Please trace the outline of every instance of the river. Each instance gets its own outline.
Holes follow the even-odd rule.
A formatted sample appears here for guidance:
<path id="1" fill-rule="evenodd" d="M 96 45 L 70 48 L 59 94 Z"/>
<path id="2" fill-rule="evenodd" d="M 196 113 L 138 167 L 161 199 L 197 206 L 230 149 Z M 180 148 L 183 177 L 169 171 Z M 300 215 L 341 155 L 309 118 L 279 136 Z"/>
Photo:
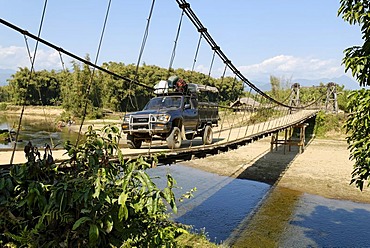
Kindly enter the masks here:
<path id="1" fill-rule="evenodd" d="M 236 179 L 217 175 L 181 165 L 173 165 L 169 166 L 161 166 L 150 170 L 150 175 L 154 177 L 161 177 L 155 180 L 158 186 L 164 187 L 165 174 L 170 173 L 177 181 L 179 188 L 175 190 L 175 195 L 179 197 L 194 187 L 198 188 L 193 197 L 178 204 L 178 213 L 172 216 L 173 220 L 192 226 L 195 231 L 205 232 L 210 240 L 217 243 L 224 243 L 233 247 L 365 247 L 369 246 L 368 237 L 368 223 L 370 223 L 370 204 L 362 204 L 349 201 L 335 200 L 277 187 L 272 187 L 268 184 L 242 179 Z"/>
<path id="2" fill-rule="evenodd" d="M 31 118 L 23 117 L 21 127 L 19 134 L 17 148 L 22 148 L 30 141 L 38 147 L 43 147 L 46 143 L 54 147 L 58 148 L 62 148 L 65 141 L 69 140 L 73 141 L 76 140 L 77 134 L 69 130 L 68 127 L 61 128 L 57 128 L 53 120 L 46 119 L 42 117 L 38 118 Z M 10 116 L 0 115 L 0 130 L 12 130 L 16 131 L 18 128 L 19 117 L 15 116 Z M 10 142 L 0 141 L 0 149 L 9 149 L 14 146 L 14 142 Z"/>

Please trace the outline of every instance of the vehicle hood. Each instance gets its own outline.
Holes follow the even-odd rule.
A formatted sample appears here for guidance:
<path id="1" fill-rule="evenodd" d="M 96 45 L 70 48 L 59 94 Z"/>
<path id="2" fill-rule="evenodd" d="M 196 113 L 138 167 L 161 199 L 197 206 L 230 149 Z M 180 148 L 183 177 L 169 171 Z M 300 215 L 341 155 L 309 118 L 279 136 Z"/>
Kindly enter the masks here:
<path id="1" fill-rule="evenodd" d="M 157 110 L 146 110 L 134 112 L 133 112 L 126 115 L 141 115 L 158 114 L 168 114 L 172 115 L 176 113 L 180 113 L 181 110 L 179 109 L 159 109 Z"/>

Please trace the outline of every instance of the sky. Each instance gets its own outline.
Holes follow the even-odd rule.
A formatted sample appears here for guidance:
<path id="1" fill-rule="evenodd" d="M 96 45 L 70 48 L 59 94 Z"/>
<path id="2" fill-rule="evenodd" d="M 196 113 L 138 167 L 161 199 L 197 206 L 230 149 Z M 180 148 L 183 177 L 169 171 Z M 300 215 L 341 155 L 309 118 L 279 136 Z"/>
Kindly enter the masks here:
<path id="1" fill-rule="evenodd" d="M 188 0 L 192 9 L 221 49 L 237 68 L 251 81 L 268 82 L 271 75 L 292 80 L 300 78 L 313 80 L 323 78 L 335 78 L 345 74 L 344 68 L 341 64 L 344 49 L 356 45 L 362 45 L 360 27 L 350 25 L 337 16 L 340 0 Z M 89 55 L 92 61 L 96 60 L 98 46 L 109 0 L 68 0 L 58 1 L 48 0 L 40 37 L 81 57 Z M 111 61 L 137 64 L 143 36 L 152 0 L 112 0 L 109 14 L 100 52 L 97 60 L 98 64 Z M 140 63 L 168 68 L 174 44 L 181 12 L 175 0 L 156 0 L 150 25 L 148 38 Z M 44 0 L 1 0 L 0 18 L 36 35 L 39 29 L 44 4 Z M 20 67 L 30 67 L 24 36 L 0 23 L 0 70 L 16 70 Z M 192 69 L 199 34 L 191 22 L 184 16 L 173 65 L 174 68 Z M 59 53 L 43 45 L 39 45 L 36 58 L 35 69 L 62 69 Z M 212 51 L 203 40 L 195 66 L 197 71 L 209 73 L 212 56 Z M 216 58 L 210 74 L 215 77 L 220 77 L 224 68 L 223 62 Z M 70 68 L 71 57 L 63 56 L 63 62 Z M 28 38 L 29 47 L 34 50 L 35 42 Z M 228 70 L 226 75 L 233 75 Z"/>

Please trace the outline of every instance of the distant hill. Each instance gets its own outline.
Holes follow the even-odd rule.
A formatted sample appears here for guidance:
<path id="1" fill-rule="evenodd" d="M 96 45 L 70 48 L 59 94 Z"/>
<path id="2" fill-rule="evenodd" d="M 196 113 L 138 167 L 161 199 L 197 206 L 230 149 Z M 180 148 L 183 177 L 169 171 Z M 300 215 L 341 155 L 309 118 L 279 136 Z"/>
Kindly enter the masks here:
<path id="1" fill-rule="evenodd" d="M 251 80 L 251 84 L 252 83 L 256 86 L 261 90 L 264 91 L 262 92 L 268 91 L 272 88 L 271 87 L 269 80 L 268 82 L 255 81 Z M 249 86 L 245 85 L 244 84 L 244 89 L 245 91 L 249 91 Z"/>
<path id="2" fill-rule="evenodd" d="M 300 84 L 302 86 L 311 86 L 315 85 L 316 86 L 320 84 L 321 83 L 326 84 L 330 82 L 333 82 L 339 85 L 344 85 L 345 89 L 350 90 L 360 89 L 360 87 L 358 83 L 349 77 L 345 75 L 340 76 L 342 77 L 332 78 L 324 78 L 312 80 L 304 79 L 293 79 L 292 82 L 296 83 L 296 82 Z"/>
<path id="3" fill-rule="evenodd" d="M 345 89 L 350 90 L 360 89 L 360 87 L 358 83 L 351 78 L 345 75 L 340 76 L 342 77 L 331 78 L 309 79 L 292 79 L 292 83 L 298 83 L 302 86 L 317 86 L 321 83 L 326 84 L 330 82 L 333 82 L 341 86 L 344 85 Z M 256 81 L 251 80 L 251 82 L 264 92 L 267 91 L 271 90 L 271 85 L 269 81 L 266 82 Z M 245 86 L 245 91 L 249 90 L 249 86 Z"/>
<path id="4" fill-rule="evenodd" d="M 12 76 L 16 71 L 11 70 L 7 69 L 0 69 L 0 86 L 8 85 L 7 79 L 10 79 L 11 78 L 11 74 Z"/>

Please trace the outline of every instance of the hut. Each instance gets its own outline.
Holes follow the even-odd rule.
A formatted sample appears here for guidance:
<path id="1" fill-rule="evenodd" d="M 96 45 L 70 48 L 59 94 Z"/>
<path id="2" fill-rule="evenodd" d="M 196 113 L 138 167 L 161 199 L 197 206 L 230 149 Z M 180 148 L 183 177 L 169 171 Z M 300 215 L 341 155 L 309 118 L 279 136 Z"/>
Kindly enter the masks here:
<path id="1" fill-rule="evenodd" d="M 234 109 L 234 111 L 243 111 L 247 110 L 248 111 L 252 111 L 260 107 L 261 105 L 260 103 L 249 97 L 243 97 L 245 98 L 240 98 L 235 101 L 236 102 L 231 103 L 230 107 Z"/>

